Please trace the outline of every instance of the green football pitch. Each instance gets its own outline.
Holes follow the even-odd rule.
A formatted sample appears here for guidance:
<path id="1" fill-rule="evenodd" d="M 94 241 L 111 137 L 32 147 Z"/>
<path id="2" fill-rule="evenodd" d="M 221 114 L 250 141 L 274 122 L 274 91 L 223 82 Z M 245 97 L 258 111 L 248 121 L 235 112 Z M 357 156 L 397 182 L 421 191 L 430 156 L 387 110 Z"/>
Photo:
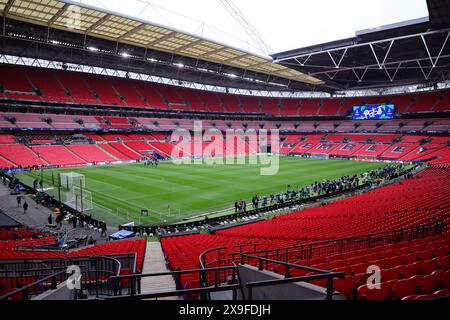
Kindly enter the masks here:
<path id="1" fill-rule="evenodd" d="M 173 223 L 181 221 L 185 218 L 232 208 L 236 200 L 244 199 L 249 203 L 251 198 L 256 194 L 260 196 L 286 191 L 287 185 L 297 188 L 319 181 L 365 172 L 382 167 L 381 163 L 362 162 L 339 160 L 328 160 L 281 157 L 278 174 L 270 176 L 260 175 L 261 165 L 244 164 L 240 165 L 177 165 L 169 161 L 160 163 L 158 167 L 145 166 L 141 163 L 122 165 L 102 166 L 48 170 L 43 171 L 45 188 L 58 199 L 57 188 L 52 184 L 53 180 L 57 186 L 58 174 L 62 172 L 75 172 L 85 175 L 85 190 L 91 192 L 94 208 L 91 212 L 94 218 L 100 219 L 113 226 L 132 221 L 141 224 L 150 224 Z M 17 175 L 21 181 L 31 185 L 34 178 L 41 175 L 40 171 Z M 149 216 L 141 216 L 141 209 L 149 209 Z"/>

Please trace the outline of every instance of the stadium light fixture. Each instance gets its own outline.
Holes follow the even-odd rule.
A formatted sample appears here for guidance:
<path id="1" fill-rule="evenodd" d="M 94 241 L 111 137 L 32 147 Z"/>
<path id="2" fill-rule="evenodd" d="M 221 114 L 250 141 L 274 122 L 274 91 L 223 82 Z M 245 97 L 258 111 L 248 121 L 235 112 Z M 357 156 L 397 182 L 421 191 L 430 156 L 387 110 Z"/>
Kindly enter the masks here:
<path id="1" fill-rule="evenodd" d="M 233 74 L 227 74 L 227 76 L 234 79 L 235 78 L 237 78 L 237 75 Z"/>
<path id="2" fill-rule="evenodd" d="M 125 58 L 131 57 L 130 56 L 130 54 L 129 54 L 125 52 L 124 52 L 120 54 L 122 55 L 121 56 Z"/>
<path id="3" fill-rule="evenodd" d="M 98 50 L 100 49 L 90 46 L 86 48 L 90 51 L 97 52 L 101 50 Z"/>
<path id="4" fill-rule="evenodd" d="M 186 66 L 184 64 L 180 63 L 174 63 L 174 65 L 180 68 L 184 68 Z"/>

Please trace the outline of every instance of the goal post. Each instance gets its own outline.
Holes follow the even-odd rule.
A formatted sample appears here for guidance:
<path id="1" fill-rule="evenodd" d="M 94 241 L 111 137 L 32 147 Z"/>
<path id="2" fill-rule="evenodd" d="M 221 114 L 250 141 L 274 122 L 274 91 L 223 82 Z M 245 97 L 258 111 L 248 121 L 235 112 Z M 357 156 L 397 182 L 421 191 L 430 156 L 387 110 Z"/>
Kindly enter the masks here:
<path id="1" fill-rule="evenodd" d="M 74 186 L 69 194 L 68 198 L 65 204 L 78 211 L 83 212 L 93 210 L 92 194 L 91 192 L 79 187 Z"/>
<path id="2" fill-rule="evenodd" d="M 60 186 L 65 189 L 70 190 L 74 187 L 80 187 L 85 188 L 85 176 L 82 174 L 77 173 L 73 172 L 70 172 L 66 173 L 60 173 Z"/>

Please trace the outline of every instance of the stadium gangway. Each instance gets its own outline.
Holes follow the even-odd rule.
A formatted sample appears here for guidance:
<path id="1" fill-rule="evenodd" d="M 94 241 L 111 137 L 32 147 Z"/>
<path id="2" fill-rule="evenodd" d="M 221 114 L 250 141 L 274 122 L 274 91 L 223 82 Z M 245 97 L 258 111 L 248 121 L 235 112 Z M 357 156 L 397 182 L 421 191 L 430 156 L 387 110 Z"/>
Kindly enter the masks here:
<path id="1" fill-rule="evenodd" d="M 131 299 L 135 300 L 148 299 L 154 299 L 166 297 L 183 296 L 191 296 L 201 294 L 201 295 L 208 294 L 212 292 L 229 291 L 233 291 L 233 300 L 236 300 L 237 296 L 237 290 L 241 287 L 237 282 L 237 270 L 236 266 L 223 266 L 225 267 L 211 268 L 206 270 L 202 268 L 196 269 L 171 271 L 148 274 L 144 274 L 122 275 L 111 277 L 108 281 L 109 294 L 104 296 L 104 300 L 126 300 Z M 171 290 L 154 292 L 142 293 L 140 283 L 143 278 L 167 276 L 169 275 L 175 277 L 176 290 Z M 215 280 L 213 285 L 207 287 L 191 288 L 184 288 L 181 284 L 181 275 L 186 274 L 198 274 L 200 280 L 203 272 L 213 272 L 215 276 Z M 232 270 L 232 277 L 231 284 L 222 284 L 219 276 L 221 271 L 226 271 Z M 125 288 L 127 289 L 126 293 L 122 294 Z"/>

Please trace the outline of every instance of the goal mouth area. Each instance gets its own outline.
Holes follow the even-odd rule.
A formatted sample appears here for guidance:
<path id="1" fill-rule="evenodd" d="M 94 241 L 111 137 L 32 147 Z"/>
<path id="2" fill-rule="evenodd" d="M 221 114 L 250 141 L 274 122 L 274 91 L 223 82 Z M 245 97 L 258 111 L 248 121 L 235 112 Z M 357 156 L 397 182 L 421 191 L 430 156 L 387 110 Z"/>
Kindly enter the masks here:
<path id="1" fill-rule="evenodd" d="M 92 192 L 86 190 L 78 187 L 73 187 L 71 192 L 68 194 L 70 195 L 68 199 L 65 203 L 65 204 L 74 209 L 81 212 L 89 211 L 94 209 L 92 198 Z"/>

